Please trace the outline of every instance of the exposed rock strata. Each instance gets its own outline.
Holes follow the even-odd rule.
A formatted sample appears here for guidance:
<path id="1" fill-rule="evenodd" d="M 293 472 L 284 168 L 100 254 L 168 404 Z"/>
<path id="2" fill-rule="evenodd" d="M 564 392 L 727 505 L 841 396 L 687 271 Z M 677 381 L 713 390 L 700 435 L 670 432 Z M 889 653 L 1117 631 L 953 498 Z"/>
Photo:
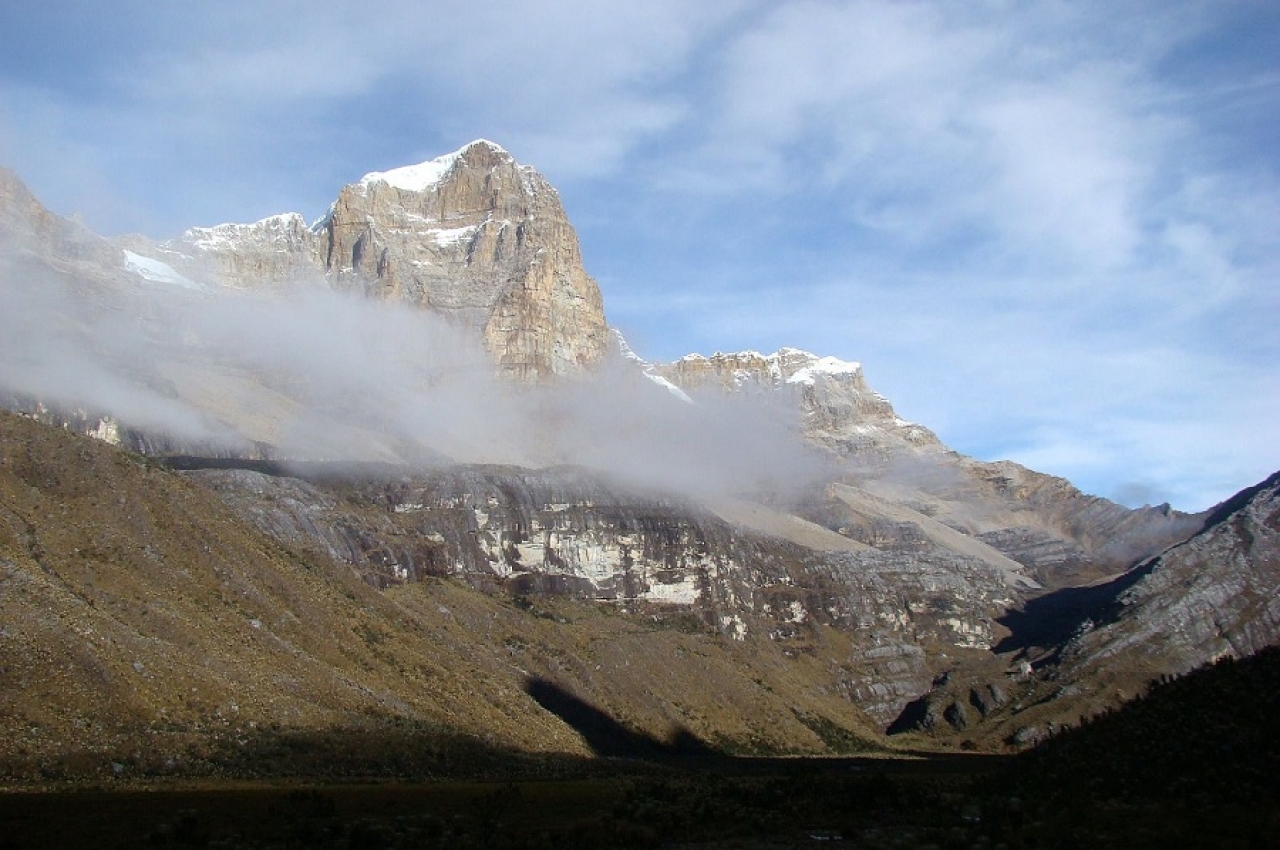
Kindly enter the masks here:
<path id="1" fill-rule="evenodd" d="M 521 165 L 494 143 L 479 140 L 454 153 L 420 165 L 371 174 L 342 189 L 327 214 L 309 228 L 298 214 L 277 215 L 253 224 L 194 228 L 163 249 L 182 255 L 187 268 L 212 261 L 222 285 L 245 287 L 326 277 L 333 285 L 431 310 L 475 332 L 494 359 L 500 374 L 521 381 L 578 373 L 603 357 L 609 340 L 599 288 L 583 268 L 579 243 L 554 188 L 534 169 Z"/>
<path id="2" fill-rule="evenodd" d="M 251 288 L 271 284 L 305 282 L 315 278 L 324 267 L 324 239 L 299 213 L 287 213 L 269 217 L 250 224 L 227 223 L 211 227 L 198 227 L 187 230 L 178 241 L 159 248 L 162 257 L 194 270 L 201 277 L 211 275 L 220 284 L 237 288 Z"/>
<path id="3" fill-rule="evenodd" d="M 966 538 L 955 551 L 982 549 L 989 560 L 1017 569 L 1009 559 L 1027 568 L 1035 582 L 1053 588 L 1086 582 L 1124 570 L 1136 561 L 1179 542 L 1198 529 L 1203 518 L 1179 513 L 1165 506 L 1135 510 L 1083 493 L 1063 479 L 1038 473 L 1008 461 L 985 463 L 948 450 L 929 429 L 901 418 L 885 398 L 870 388 L 859 364 L 785 348 L 769 355 L 750 352 L 691 355 L 669 364 L 645 365 L 648 371 L 694 399 L 706 394 L 747 394 L 798 413 L 804 439 L 831 455 L 833 477 L 857 486 L 860 505 L 841 504 L 839 499 L 815 499 L 802 508 L 806 518 L 870 544 L 883 535 L 904 540 L 903 534 L 936 540 L 947 535 L 942 526 Z M 870 499 L 878 499 L 881 506 L 867 510 Z"/>
<path id="4" fill-rule="evenodd" d="M 1139 568 L 1143 576 L 1125 591 L 1065 648 L 1065 665 L 1129 666 L 1136 670 L 1178 674 L 1223 656 L 1243 657 L 1280 642 L 1280 472 L 1217 511 L 1201 533 Z"/>
<path id="5" fill-rule="evenodd" d="M 220 492 L 239 513 L 263 531 L 292 546 L 308 545 L 359 570 L 371 584 L 384 588 L 437 576 L 458 577 L 480 588 L 608 601 L 630 611 L 637 606 L 665 619 L 690 616 L 733 641 L 766 639 L 793 656 L 835 652 L 829 684 L 885 724 L 934 677 L 937 654 L 982 649 L 994 641 L 994 618 L 1018 597 L 1003 568 L 940 548 L 922 552 L 869 549 L 837 551 L 818 534 L 816 548 L 733 524 L 679 498 L 629 490 L 578 469 L 535 471 L 496 467 L 469 467 L 346 482 L 312 476 L 307 480 L 242 470 L 192 472 L 193 479 Z M 843 648 L 829 647 L 834 634 L 845 635 Z"/>
<path id="6" fill-rule="evenodd" d="M 928 452 L 945 450 L 934 434 L 925 427 L 899 418 L 888 400 L 868 387 L 860 364 L 816 355 L 793 348 L 783 348 L 769 356 L 752 351 L 733 353 L 717 352 L 709 357 L 693 354 L 672 363 L 654 365 L 655 372 L 689 395 L 696 396 L 709 392 L 754 394 L 800 410 L 803 431 L 810 440 L 841 456 L 886 456 L 907 448 Z"/>
<path id="7" fill-rule="evenodd" d="M 980 667 L 959 667 L 901 717 L 899 728 L 925 729 L 944 736 L 961 734 L 1020 747 L 1140 693 L 1155 678 L 1180 674 L 1224 657 L 1245 657 L 1280 642 L 1280 477 L 1279 473 L 1214 510 L 1203 531 L 1118 578 L 1091 587 L 1064 589 L 1032 602 L 1023 613 L 1005 618 L 1014 631 L 1000 646 L 1007 654 Z M 997 687 L 1017 695 L 1003 702 L 983 701 L 976 714 L 963 708 L 969 695 Z"/>

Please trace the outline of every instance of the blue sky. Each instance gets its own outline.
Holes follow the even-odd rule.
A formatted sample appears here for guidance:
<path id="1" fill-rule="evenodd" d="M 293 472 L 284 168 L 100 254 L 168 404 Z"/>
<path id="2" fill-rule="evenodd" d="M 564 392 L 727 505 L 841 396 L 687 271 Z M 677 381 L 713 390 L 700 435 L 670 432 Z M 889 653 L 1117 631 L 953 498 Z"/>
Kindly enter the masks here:
<path id="1" fill-rule="evenodd" d="M 134 231 L 167 238 L 192 225 L 253 220 L 286 210 L 319 217 L 342 185 L 366 173 L 429 159 L 480 137 L 495 140 L 558 186 L 613 321 L 648 359 L 788 345 L 862 362 L 869 381 L 907 417 L 931 426 L 952 448 L 983 459 L 1010 458 L 1128 504 L 1163 502 L 1198 510 L 1280 469 L 1280 4 L 1267 0 L 1184 2 L 716 2 L 334 2 L 51 1 L 0 6 L 0 163 L 14 168 L 48 206 L 108 234 Z"/>

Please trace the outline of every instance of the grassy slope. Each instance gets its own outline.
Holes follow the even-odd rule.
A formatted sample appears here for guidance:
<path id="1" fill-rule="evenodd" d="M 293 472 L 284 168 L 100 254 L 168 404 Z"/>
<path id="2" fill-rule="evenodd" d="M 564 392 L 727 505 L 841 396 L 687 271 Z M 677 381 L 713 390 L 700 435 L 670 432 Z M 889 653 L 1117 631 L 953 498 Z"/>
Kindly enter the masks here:
<path id="1" fill-rule="evenodd" d="M 792 759 L 705 759 L 649 765 L 609 763 L 601 770 L 560 781 L 327 784 L 315 788 L 263 783 L 233 787 L 217 783 L 139 792 L 87 789 L 61 794 L 0 794 L 0 835 L 10 835 L 12 847 L 133 847 L 142 844 L 179 847 L 451 848 L 651 848 L 677 846 L 707 850 L 779 850 L 827 839 L 835 846 L 996 848 L 1257 848 L 1274 846 L 1280 823 L 1279 749 L 1274 722 L 1280 696 L 1280 650 L 1268 649 L 1255 658 L 1222 663 L 1153 689 L 1148 696 L 1084 727 L 1062 734 L 1036 752 L 1015 757 L 955 756 L 916 760 Z"/>
<path id="2" fill-rule="evenodd" d="M 0 418 L 0 770 L 13 779 L 182 773 L 425 772 L 476 759 L 476 753 L 554 752 L 587 755 L 584 737 L 525 693 L 528 677 L 537 677 L 599 709 L 601 721 L 660 742 L 682 730 L 729 750 L 817 752 L 874 739 L 856 708 L 822 692 L 827 658 L 848 650 L 837 634 L 814 633 L 814 654 L 786 660 L 770 644 L 737 643 L 697 630 L 655 626 L 649 619 L 590 604 L 538 598 L 533 609 L 441 579 L 383 591 L 366 586 L 346 565 L 282 546 L 241 524 L 216 496 L 174 474 L 95 441 L 7 415 Z"/>

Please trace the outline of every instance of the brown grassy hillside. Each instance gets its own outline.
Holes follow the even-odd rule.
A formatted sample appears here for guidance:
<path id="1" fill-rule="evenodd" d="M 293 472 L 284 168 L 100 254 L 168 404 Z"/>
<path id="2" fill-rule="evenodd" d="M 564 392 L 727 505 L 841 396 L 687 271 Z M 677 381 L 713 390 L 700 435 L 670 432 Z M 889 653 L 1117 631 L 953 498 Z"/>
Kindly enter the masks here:
<path id="1" fill-rule="evenodd" d="M 788 659 L 766 641 L 735 642 L 688 623 L 567 599 L 493 597 L 449 580 L 428 579 L 381 591 L 366 584 L 350 566 L 269 539 L 240 522 L 217 496 L 139 456 L 19 417 L 0 415 L 0 771 L 11 779 L 169 774 L 421 773 L 477 766 L 480 753 L 621 753 L 694 739 L 734 752 L 823 752 L 868 746 L 875 738 L 854 706 L 823 691 L 830 659 L 847 652 L 847 638 L 817 630 L 810 655 Z"/>

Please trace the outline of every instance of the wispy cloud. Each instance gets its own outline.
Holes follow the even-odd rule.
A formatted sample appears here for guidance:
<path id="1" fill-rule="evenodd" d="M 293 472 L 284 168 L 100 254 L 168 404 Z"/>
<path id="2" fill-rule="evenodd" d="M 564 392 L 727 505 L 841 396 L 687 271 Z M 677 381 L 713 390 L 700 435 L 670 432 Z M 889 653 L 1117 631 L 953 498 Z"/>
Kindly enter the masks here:
<path id="1" fill-rule="evenodd" d="M 695 406 L 679 400 L 622 360 L 610 360 L 596 373 L 550 385 L 529 387 L 500 382 L 476 337 L 451 322 L 408 305 L 333 291 L 313 280 L 257 292 L 184 288 L 126 277 L 85 280 L 28 260 L 21 251 L 0 252 L 0 395 L 30 400 L 90 419 L 108 417 L 179 453 L 267 448 L 279 460 L 503 463 L 533 466 L 579 464 L 641 487 L 702 497 L 755 493 L 759 487 L 776 494 L 816 480 L 821 470 L 800 438 L 797 413 L 768 405 L 759 398 L 709 399 Z"/>

